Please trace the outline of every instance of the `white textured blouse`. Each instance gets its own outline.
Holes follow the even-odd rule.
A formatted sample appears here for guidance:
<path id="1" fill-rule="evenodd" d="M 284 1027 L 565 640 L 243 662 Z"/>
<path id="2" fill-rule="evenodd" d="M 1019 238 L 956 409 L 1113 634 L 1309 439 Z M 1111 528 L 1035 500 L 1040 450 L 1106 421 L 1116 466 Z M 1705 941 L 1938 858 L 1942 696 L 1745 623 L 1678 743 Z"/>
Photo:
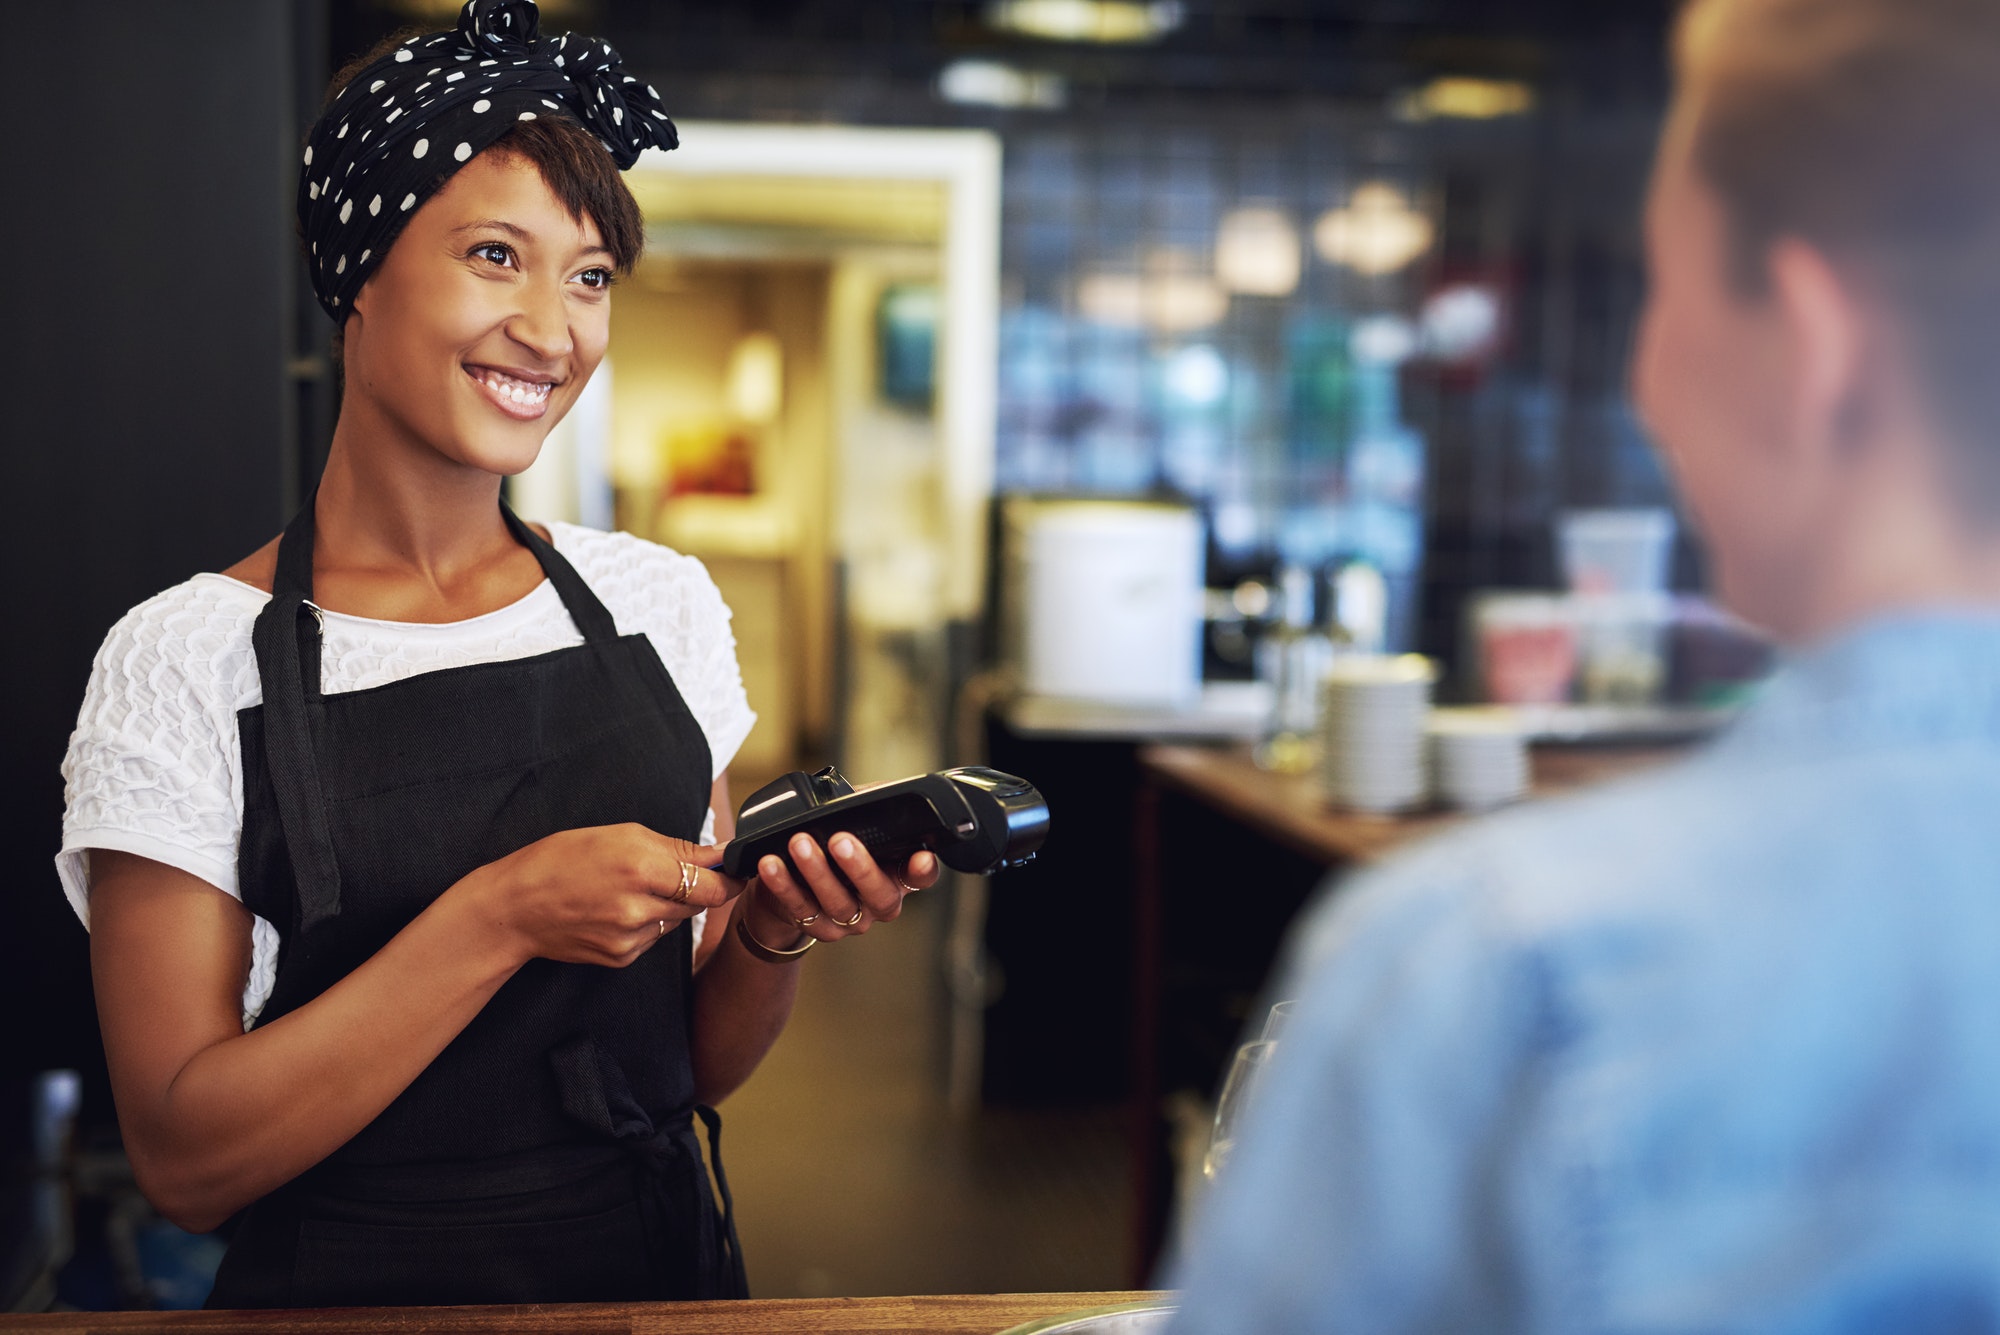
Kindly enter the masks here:
<path id="1" fill-rule="evenodd" d="M 245 805 L 237 712 L 263 700 L 251 629 L 270 595 L 230 577 L 204 573 L 151 598 L 129 611 L 112 629 L 99 651 L 63 766 L 67 806 L 57 868 L 72 908 L 89 928 L 89 849 L 130 852 L 190 873 L 241 900 L 236 868 Z M 756 722 L 741 681 L 728 609 L 700 561 L 635 537 L 553 522 L 547 526 L 555 546 L 603 602 L 621 634 L 646 633 L 709 743 L 713 777 L 720 776 Z M 391 622 L 329 612 L 324 615 L 321 688 L 326 695 L 362 690 L 447 668 L 530 657 L 584 642 L 554 587 L 546 579 L 521 600 L 476 618 L 441 624 Z M 252 957 L 241 1006 L 246 1030 L 269 1001 L 275 978 L 279 936 L 268 920 L 254 918 Z M 711 812 L 702 839 L 713 839 Z"/>

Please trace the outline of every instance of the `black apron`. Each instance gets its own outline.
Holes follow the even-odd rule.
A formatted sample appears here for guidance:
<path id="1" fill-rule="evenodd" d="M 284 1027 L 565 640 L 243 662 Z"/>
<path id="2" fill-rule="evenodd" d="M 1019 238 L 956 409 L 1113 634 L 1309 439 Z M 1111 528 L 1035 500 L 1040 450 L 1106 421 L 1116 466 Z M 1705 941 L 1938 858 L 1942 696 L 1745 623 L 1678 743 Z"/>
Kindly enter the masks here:
<path id="1" fill-rule="evenodd" d="M 533 960 L 518 971 L 409 1087 L 344 1146 L 239 1216 L 209 1307 L 481 1304 L 746 1296 L 714 1111 L 694 1104 L 689 1046 L 692 932 L 683 924 L 627 969 Z M 272 597 L 252 632 L 265 701 L 239 713 L 245 806 L 238 870 L 245 904 L 280 932 L 277 978 L 260 1026 L 305 1005 L 374 954 L 457 879 L 546 835 L 569 829 L 634 821 L 667 835 L 698 840 L 710 796 L 710 753 L 703 733 L 644 635 L 618 636 L 612 617 L 560 553 L 502 507 L 508 528 L 538 559 L 586 643 L 529 658 L 434 671 L 372 689 L 322 695 L 319 610 L 312 603 L 313 501 L 281 537 Z M 692 1120 L 705 1123 L 723 1205 L 718 1211 Z"/>

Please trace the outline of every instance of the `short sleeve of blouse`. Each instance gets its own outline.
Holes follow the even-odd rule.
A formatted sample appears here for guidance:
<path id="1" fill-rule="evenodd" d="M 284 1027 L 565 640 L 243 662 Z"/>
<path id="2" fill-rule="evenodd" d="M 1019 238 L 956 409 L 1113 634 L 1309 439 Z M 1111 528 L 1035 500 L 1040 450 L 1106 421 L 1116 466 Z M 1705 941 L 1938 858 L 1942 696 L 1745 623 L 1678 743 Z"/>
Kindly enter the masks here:
<path id="1" fill-rule="evenodd" d="M 238 898 L 236 860 L 241 818 L 241 780 L 235 711 L 240 703 L 258 698 L 254 658 L 248 636 L 261 600 L 219 580 L 197 580 L 175 587 L 135 607 L 114 626 L 99 649 L 62 769 L 66 787 L 66 805 L 58 872 L 68 900 L 86 928 L 90 925 L 88 850 L 105 849 L 130 853 L 182 870 Z M 275 969 L 276 933 L 261 919 L 254 924 L 252 974 L 259 978 Z"/>

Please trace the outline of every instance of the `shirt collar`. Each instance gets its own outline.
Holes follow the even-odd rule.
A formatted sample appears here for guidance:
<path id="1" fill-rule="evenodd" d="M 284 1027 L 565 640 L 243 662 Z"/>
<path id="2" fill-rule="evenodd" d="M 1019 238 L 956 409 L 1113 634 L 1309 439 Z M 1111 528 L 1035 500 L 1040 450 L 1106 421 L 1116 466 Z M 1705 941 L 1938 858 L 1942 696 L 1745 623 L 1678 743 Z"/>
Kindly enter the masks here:
<path id="1" fill-rule="evenodd" d="M 1810 741 L 1885 744 L 1989 738 L 2000 742 L 2000 609 L 1902 611 L 1875 618 L 1790 657 L 1733 730 L 1730 740 L 1737 745 L 1764 746 Z"/>

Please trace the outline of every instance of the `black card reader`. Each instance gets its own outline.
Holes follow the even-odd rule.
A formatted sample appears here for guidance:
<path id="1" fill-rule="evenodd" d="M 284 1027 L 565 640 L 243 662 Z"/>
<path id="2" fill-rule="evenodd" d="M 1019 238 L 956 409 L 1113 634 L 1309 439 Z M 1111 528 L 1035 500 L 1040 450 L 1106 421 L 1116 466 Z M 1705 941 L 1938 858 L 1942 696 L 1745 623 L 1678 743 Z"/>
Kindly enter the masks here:
<path id="1" fill-rule="evenodd" d="M 811 774 L 796 770 L 749 795 L 739 811 L 735 836 L 725 849 L 722 870 L 732 878 L 754 877 L 759 859 L 776 854 L 796 874 L 786 844 L 796 833 L 808 833 L 823 849 L 833 834 L 844 832 L 860 840 L 886 872 L 898 876 L 910 855 L 927 849 L 952 869 L 980 875 L 1031 861 L 1047 835 L 1049 812 L 1041 793 L 1024 779 L 985 767 L 960 767 L 857 790 L 832 766 Z"/>

